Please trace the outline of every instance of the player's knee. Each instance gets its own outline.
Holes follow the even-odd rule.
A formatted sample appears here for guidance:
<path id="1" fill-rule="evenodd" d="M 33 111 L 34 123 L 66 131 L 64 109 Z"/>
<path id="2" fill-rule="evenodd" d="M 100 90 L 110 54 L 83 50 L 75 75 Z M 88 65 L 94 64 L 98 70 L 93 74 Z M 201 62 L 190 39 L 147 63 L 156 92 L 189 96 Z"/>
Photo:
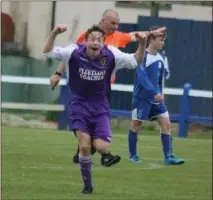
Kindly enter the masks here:
<path id="1" fill-rule="evenodd" d="M 93 139 L 93 144 L 92 144 L 95 149 L 100 152 L 105 151 L 109 148 L 110 144 L 110 143 L 105 141 L 101 139 L 95 139 L 94 141 Z"/>
<path id="2" fill-rule="evenodd" d="M 161 128 L 163 133 L 170 134 L 171 134 L 171 123 L 169 122 L 167 122 L 163 124 Z"/>
<path id="3" fill-rule="evenodd" d="M 76 131 L 76 133 L 79 143 L 79 150 L 81 155 L 86 156 L 90 155 L 91 145 L 91 139 L 89 135 L 81 131 Z"/>
<path id="4" fill-rule="evenodd" d="M 86 155 L 90 155 L 91 148 L 91 144 L 88 142 L 81 141 L 79 144 L 79 147 L 80 153 L 86 156 Z"/>
<path id="5" fill-rule="evenodd" d="M 132 120 L 130 125 L 130 129 L 133 131 L 137 133 L 140 131 L 142 124 L 142 122 L 141 121 L 133 120 Z"/>

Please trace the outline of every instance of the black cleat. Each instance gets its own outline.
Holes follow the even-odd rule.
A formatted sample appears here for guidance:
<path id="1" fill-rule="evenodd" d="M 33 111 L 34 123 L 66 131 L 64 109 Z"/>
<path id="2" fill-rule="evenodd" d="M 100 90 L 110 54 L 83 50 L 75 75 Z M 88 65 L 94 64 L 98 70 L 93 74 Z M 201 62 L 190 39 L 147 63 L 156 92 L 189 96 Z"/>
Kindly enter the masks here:
<path id="1" fill-rule="evenodd" d="M 106 167 L 109 167 L 116 164 L 120 162 L 121 158 L 119 155 L 113 156 L 113 155 L 109 153 L 105 155 L 102 155 L 101 160 L 101 164 Z"/>
<path id="2" fill-rule="evenodd" d="M 91 150 L 91 155 L 93 155 L 97 152 L 96 151 L 94 147 L 92 147 Z"/>
<path id="3" fill-rule="evenodd" d="M 82 191 L 81 193 L 84 194 L 92 194 L 93 192 L 93 188 L 88 186 L 85 186 Z"/>
<path id="4" fill-rule="evenodd" d="M 77 154 L 76 153 L 73 157 L 73 162 L 75 163 L 79 163 L 79 155 Z"/>

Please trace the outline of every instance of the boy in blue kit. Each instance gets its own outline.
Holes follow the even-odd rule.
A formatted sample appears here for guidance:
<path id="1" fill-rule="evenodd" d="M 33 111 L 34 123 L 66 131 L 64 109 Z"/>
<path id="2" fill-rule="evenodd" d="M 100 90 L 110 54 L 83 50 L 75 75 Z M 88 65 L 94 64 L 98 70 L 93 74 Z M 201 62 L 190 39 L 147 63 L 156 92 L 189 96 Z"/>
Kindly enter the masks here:
<path id="1" fill-rule="evenodd" d="M 142 121 L 156 119 L 160 125 L 161 131 L 161 139 L 163 148 L 164 158 L 164 164 L 178 165 L 184 163 L 184 159 L 181 159 L 174 156 L 172 152 L 172 146 L 171 125 L 166 105 L 165 106 L 162 91 L 162 86 L 163 76 L 165 75 L 164 60 L 162 56 L 157 52 L 164 46 L 165 40 L 165 35 L 156 37 L 152 35 L 149 38 L 149 44 L 146 50 L 145 56 L 142 65 L 136 69 L 136 75 L 133 94 L 133 104 L 132 119 L 128 136 L 129 153 L 130 155 L 129 160 L 138 163 L 142 160 L 138 157 L 136 149 L 137 149 L 138 132 L 140 131 L 142 125 Z M 155 30 L 159 27 L 154 26 L 149 29 L 151 30 Z"/>

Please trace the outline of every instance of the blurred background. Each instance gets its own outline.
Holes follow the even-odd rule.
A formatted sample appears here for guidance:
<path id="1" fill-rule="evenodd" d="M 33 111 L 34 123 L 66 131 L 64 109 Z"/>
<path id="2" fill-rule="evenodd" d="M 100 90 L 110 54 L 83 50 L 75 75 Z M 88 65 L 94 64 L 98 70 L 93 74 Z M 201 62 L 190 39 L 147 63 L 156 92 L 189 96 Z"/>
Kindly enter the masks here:
<path id="1" fill-rule="evenodd" d="M 31 77 L 48 77 L 54 73 L 59 62 L 51 60 L 44 60 L 41 51 L 47 36 L 56 24 L 67 24 L 68 28 L 67 32 L 57 38 L 56 44 L 61 45 L 66 45 L 70 43 L 74 43 L 79 33 L 83 31 L 92 25 L 98 23 L 105 9 L 116 9 L 120 15 L 120 23 L 119 30 L 126 32 L 146 30 L 153 25 L 157 25 L 167 26 L 168 30 L 168 39 L 163 53 L 167 57 L 170 73 L 170 78 L 164 82 L 167 88 L 182 88 L 185 83 L 191 83 L 193 89 L 205 91 L 212 91 L 212 1 L 145 1 L 89 2 L 28 2 L 8 1 L 1 4 L 1 39 L 2 75 L 24 76 Z M 2 82 L 2 102 L 31 103 L 36 103 L 57 104 L 60 96 L 60 86 L 53 93 L 48 85 L 21 84 L 5 82 Z M 192 99 L 191 110 L 191 115 L 202 117 L 212 117 L 212 98 L 201 97 Z M 125 92 L 112 91 L 112 108 L 127 111 L 131 110 L 131 92 Z M 179 113 L 180 107 L 181 96 L 174 96 L 168 95 L 166 99 L 170 112 L 174 114 Z M 134 80 L 134 70 L 127 73 L 125 70 L 118 73 L 116 83 L 132 85 Z M 138 44 L 133 43 L 126 48 L 121 50 L 127 52 L 134 52 Z M 51 112 L 44 112 L 45 119 L 55 120 L 56 116 Z M 26 111 L 3 109 L 2 112 L 16 112 L 21 113 Z"/>

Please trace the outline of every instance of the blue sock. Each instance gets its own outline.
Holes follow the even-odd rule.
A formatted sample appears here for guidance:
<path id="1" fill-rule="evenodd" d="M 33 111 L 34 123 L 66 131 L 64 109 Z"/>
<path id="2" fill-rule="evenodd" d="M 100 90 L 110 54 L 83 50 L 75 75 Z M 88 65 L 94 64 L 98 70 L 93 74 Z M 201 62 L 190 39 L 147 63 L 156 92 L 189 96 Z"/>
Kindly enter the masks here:
<path id="1" fill-rule="evenodd" d="M 170 154 L 173 155 L 173 149 L 172 140 L 172 136 L 170 136 Z"/>
<path id="2" fill-rule="evenodd" d="M 166 159 L 172 155 L 172 139 L 171 135 L 165 134 L 166 133 L 161 133 L 161 137 L 163 148 L 164 155 L 165 159 Z"/>
<path id="3" fill-rule="evenodd" d="M 138 135 L 139 134 L 131 130 L 129 130 L 128 136 L 128 140 L 129 150 L 130 156 L 134 156 L 137 155 L 136 151 L 137 147 Z"/>

